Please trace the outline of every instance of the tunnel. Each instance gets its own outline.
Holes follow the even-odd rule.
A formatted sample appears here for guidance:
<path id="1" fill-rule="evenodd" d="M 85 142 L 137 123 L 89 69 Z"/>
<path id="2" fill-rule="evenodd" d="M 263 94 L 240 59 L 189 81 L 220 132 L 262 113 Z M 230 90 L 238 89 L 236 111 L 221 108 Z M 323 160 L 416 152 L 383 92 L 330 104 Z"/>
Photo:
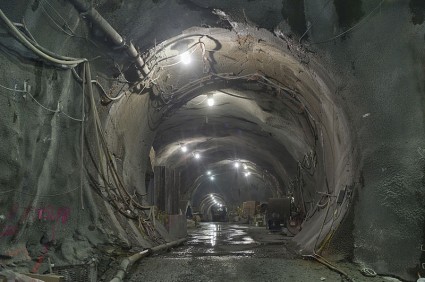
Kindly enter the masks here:
<path id="1" fill-rule="evenodd" d="M 1 116 L 0 181 L 0 281 L 272 281 L 420 281 L 425 275 L 424 98 L 424 62 L 425 6 L 421 1 L 359 0 L 340 1 L 246 0 L 229 1 L 167 0 L 24 0 L 0 3 Z"/>

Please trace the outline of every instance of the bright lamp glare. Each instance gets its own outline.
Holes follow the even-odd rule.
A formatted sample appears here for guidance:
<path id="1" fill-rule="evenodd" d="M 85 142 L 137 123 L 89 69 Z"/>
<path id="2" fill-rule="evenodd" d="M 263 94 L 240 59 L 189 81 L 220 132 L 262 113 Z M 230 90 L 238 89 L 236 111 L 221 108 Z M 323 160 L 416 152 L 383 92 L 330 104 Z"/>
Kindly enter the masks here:
<path id="1" fill-rule="evenodd" d="M 207 175 L 211 175 L 211 171 L 207 171 Z"/>
<path id="2" fill-rule="evenodd" d="M 195 159 L 200 159 L 200 154 L 199 153 L 195 153 L 194 155 Z"/>
<path id="3" fill-rule="evenodd" d="M 187 152 L 187 147 L 186 146 L 182 146 L 181 149 L 182 152 Z"/>
<path id="4" fill-rule="evenodd" d="M 214 99 L 211 97 L 207 99 L 207 103 L 209 107 L 210 105 L 210 107 L 214 105 L 215 103 Z"/>
<path id="5" fill-rule="evenodd" d="M 249 172 L 245 172 L 245 176 L 247 177 L 252 173 Z"/>
<path id="6" fill-rule="evenodd" d="M 246 164 L 244 164 L 243 167 L 246 171 L 248 168 Z"/>
<path id="7" fill-rule="evenodd" d="M 235 168 L 239 168 L 240 164 L 239 162 L 235 162 L 234 165 Z"/>
<path id="8" fill-rule="evenodd" d="M 214 176 L 210 176 L 210 180 L 212 181 L 216 178 Z"/>
<path id="9" fill-rule="evenodd" d="M 192 60 L 192 59 L 189 53 L 187 52 L 185 52 L 181 54 L 180 57 L 182 63 L 186 65 L 190 64 Z"/>

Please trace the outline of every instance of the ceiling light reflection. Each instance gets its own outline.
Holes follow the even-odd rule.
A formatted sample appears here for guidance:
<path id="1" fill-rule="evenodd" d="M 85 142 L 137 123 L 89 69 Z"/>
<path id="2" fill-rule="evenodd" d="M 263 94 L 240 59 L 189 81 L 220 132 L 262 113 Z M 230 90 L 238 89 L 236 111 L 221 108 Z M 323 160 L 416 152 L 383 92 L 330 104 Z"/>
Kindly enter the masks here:
<path id="1" fill-rule="evenodd" d="M 185 52 L 180 55 L 180 59 L 183 64 L 187 65 L 191 63 L 192 59 L 189 53 L 187 52 Z"/>

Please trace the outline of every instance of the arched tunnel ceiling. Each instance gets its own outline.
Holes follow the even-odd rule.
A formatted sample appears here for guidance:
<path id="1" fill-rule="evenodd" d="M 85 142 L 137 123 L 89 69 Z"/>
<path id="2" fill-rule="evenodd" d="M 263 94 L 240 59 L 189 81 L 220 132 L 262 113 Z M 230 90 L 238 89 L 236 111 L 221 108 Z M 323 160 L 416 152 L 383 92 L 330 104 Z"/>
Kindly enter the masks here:
<path id="1" fill-rule="evenodd" d="M 90 105 L 98 105 L 106 137 L 102 144 L 113 156 L 105 163 L 123 179 L 124 199 L 143 198 L 146 191 L 145 174 L 152 143 L 157 152 L 156 164 L 171 167 L 182 173 L 184 188 L 200 194 L 200 199 L 215 189 L 213 185 L 203 185 L 207 168 L 229 180 L 221 186 L 246 181 L 230 167 L 235 160 L 248 163 L 254 180 L 261 185 L 292 189 L 298 202 L 301 197 L 307 197 L 306 222 L 296 239 L 302 251 L 315 251 L 317 243 L 331 236 L 355 201 L 357 205 L 349 219 L 349 253 L 380 270 L 412 277 L 412 270 L 421 254 L 419 243 L 423 238 L 423 191 L 423 6 L 419 0 L 403 1 L 355 0 L 356 12 L 347 16 L 350 1 L 243 1 L 188 1 L 91 1 L 115 28 L 138 46 L 149 70 L 142 79 L 127 54 L 111 47 L 111 40 L 69 1 L 50 1 L 52 8 L 44 1 L 4 1 L 5 12 L 15 23 L 24 17 L 40 45 L 58 54 L 90 58 L 93 77 L 111 93 L 120 95 L 116 88 L 124 77 L 137 84 L 126 85 L 124 99 L 104 104 L 101 88 Z M 98 165 L 84 160 L 98 161 L 93 148 L 95 127 L 89 122 L 82 126 L 67 119 L 65 113 L 81 117 L 81 81 L 75 80 L 69 69 L 57 68 L 39 58 L 8 34 L 5 28 L 2 32 L 2 52 L 4 80 L 4 138 L 1 152 L 3 193 L 0 202 L 8 206 L 17 201 L 26 205 L 58 202 L 55 198 L 42 198 L 47 194 L 62 195 L 60 202 L 72 206 L 73 211 L 85 204 L 91 205 L 79 214 L 87 217 L 58 236 L 58 242 L 80 227 L 78 234 L 100 220 L 102 226 L 113 222 L 123 241 L 128 239 L 121 227 L 130 222 L 125 216 L 134 207 L 122 205 L 121 214 L 116 217 L 104 198 L 92 194 L 93 183 L 83 175 L 85 167 L 100 182 Z M 18 95 L 11 100 L 9 90 L 23 81 L 32 87 L 37 100 Z M 45 14 L 56 10 L 76 33 L 71 36 Z M 194 56 L 190 66 L 179 63 L 179 56 L 186 50 Z M 214 107 L 206 107 L 204 99 L 212 93 L 217 101 Z M 223 188 L 215 192 L 228 203 L 231 194 Z M 19 226 L 20 234 L 27 235 L 30 225 Z M 199 161 L 190 157 L 194 149 L 202 155 Z M 189 147 L 189 154 L 181 154 L 181 143 Z M 340 192 L 346 193 L 343 203 L 336 203 Z M 88 139 L 86 144 L 79 137 L 80 132 Z M 47 115 L 40 106 L 49 106 Z M 228 15 L 240 17 L 232 21 Z"/>
<path id="2" fill-rule="evenodd" d="M 227 159 L 231 160 L 248 159 L 265 169 L 273 172 L 281 183 L 287 183 L 287 175 L 294 175 L 298 159 L 313 148 L 310 144 L 305 144 L 312 141 L 305 138 L 303 130 L 300 120 L 303 116 L 286 105 L 283 100 L 276 102 L 274 90 L 251 83 L 244 83 L 243 87 L 214 90 L 198 96 L 185 104 L 164 121 L 158 129 L 154 144 L 157 153 L 155 162 L 159 165 L 165 165 L 191 171 L 192 166 L 199 166 L 206 169 L 223 160 Z M 216 103 L 211 107 L 207 105 L 207 95 L 211 95 Z M 193 157 L 194 152 L 200 153 L 201 158 L 197 160 Z M 188 147 L 188 153 L 181 152 L 182 145 Z"/>
<path id="3" fill-rule="evenodd" d="M 315 142 L 314 137 L 315 133 L 304 104 L 291 93 L 292 89 L 276 87 L 276 84 L 269 80 L 261 81 L 260 74 L 257 78 L 255 73 L 240 77 L 248 79 L 237 80 L 199 89 L 193 96 L 172 109 L 165 117 L 158 128 L 153 146 L 156 151 L 156 164 L 170 166 L 190 172 L 201 163 L 205 168 L 225 159 L 247 159 L 269 171 L 278 179 L 282 187 L 288 184 L 289 178 L 295 175 L 298 161 L 302 159 L 304 155 L 314 150 Z M 226 41 L 219 41 L 208 36 L 197 36 L 213 43 L 207 47 L 205 43 L 196 43 L 190 36 L 177 46 L 171 44 L 170 50 L 179 49 L 181 53 L 188 47 L 193 62 L 184 66 L 177 58 L 177 62 L 167 62 L 163 68 L 175 67 L 178 73 L 174 72 L 167 77 L 177 77 L 177 84 L 186 79 L 192 80 L 195 72 L 203 67 L 205 71 L 205 60 L 215 61 L 230 58 L 225 55 L 217 58 L 206 59 L 205 51 L 217 49 L 218 54 Z M 241 51 L 242 58 L 235 57 L 233 64 L 236 69 L 244 70 L 246 64 L 250 59 L 243 59 L 245 52 Z M 214 106 L 208 107 L 206 99 L 211 96 L 215 102 Z M 183 146 L 188 147 L 189 153 L 184 155 L 179 149 Z M 196 151 L 201 156 L 200 160 L 193 161 L 193 155 Z M 178 95 L 184 96 L 185 92 Z M 264 50 L 268 51 L 265 45 Z"/>

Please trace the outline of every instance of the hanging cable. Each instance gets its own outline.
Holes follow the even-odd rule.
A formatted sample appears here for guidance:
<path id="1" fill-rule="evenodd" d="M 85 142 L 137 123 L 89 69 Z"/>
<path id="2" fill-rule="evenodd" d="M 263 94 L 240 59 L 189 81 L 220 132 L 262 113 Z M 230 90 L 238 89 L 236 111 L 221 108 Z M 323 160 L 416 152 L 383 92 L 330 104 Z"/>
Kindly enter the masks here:
<path id="1" fill-rule="evenodd" d="M 74 66 L 86 61 L 88 60 L 86 59 L 68 60 L 64 60 L 52 57 L 44 52 L 43 52 L 31 43 L 15 26 L 6 16 L 0 8 L 0 17 L 4 22 L 9 29 L 12 34 L 24 45 L 31 50 L 36 54 L 42 58 L 46 60 L 55 64 L 70 66 Z"/>
<path id="2" fill-rule="evenodd" d="M 330 42 L 350 32 L 361 25 L 362 24 L 379 8 L 380 8 L 385 1 L 386 0 L 382 0 L 371 12 L 362 19 L 355 25 L 351 27 L 345 31 L 333 37 L 322 41 L 314 42 L 311 43 L 312 45 L 317 44 L 321 44 Z"/>
<path id="3" fill-rule="evenodd" d="M 80 156 L 81 160 L 80 167 L 80 193 L 81 209 L 83 210 L 85 209 L 84 205 L 83 192 L 83 187 L 84 177 L 83 179 L 84 171 L 84 133 L 85 121 L 84 123 L 85 117 L 85 106 L 84 108 L 85 102 L 85 70 L 86 72 L 85 64 L 83 64 L 82 73 L 82 79 L 83 77 L 82 86 L 82 112 L 81 117 L 82 115 L 81 128 L 81 136 L 80 145 L 81 149 Z"/>

